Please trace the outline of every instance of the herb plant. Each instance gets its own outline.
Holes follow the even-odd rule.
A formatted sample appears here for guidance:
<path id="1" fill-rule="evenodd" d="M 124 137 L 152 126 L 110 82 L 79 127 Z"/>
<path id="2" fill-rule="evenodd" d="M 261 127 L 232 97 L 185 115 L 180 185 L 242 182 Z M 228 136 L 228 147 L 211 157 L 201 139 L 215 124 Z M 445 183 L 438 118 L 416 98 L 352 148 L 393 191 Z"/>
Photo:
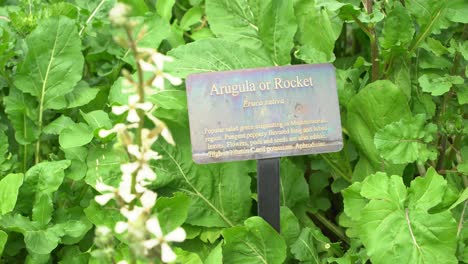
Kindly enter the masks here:
<path id="1" fill-rule="evenodd" d="M 0 0 L 0 262 L 11 263 L 333 263 L 341 264 L 363 263 L 468 263 L 466 218 L 468 174 L 467 81 L 468 67 L 468 3 L 464 0 L 362 0 L 132 0 L 70 1 Z M 192 162 L 184 81 L 188 74 L 195 73 L 305 63 L 333 63 L 336 68 L 338 89 L 345 146 L 341 152 L 281 159 L 281 235 L 256 215 L 256 161 L 197 165 Z"/>

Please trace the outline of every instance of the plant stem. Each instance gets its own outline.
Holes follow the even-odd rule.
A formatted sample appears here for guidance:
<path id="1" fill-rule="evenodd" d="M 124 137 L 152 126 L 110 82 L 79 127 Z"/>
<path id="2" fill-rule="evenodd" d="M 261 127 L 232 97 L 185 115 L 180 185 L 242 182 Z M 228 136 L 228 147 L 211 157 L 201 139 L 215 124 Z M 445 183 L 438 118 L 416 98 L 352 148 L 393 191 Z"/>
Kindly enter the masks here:
<path id="1" fill-rule="evenodd" d="M 378 50 L 376 34 L 374 26 L 370 26 L 372 27 L 369 27 L 369 32 L 372 37 L 370 38 L 371 50 L 371 55 L 372 71 L 371 75 L 372 81 L 375 81 L 379 79 L 379 71 Z M 366 0 L 366 9 L 368 14 L 371 14 L 373 11 L 373 0 Z"/>
<path id="2" fill-rule="evenodd" d="M 144 103 L 145 101 L 144 85 L 144 80 L 143 71 L 139 62 L 138 63 L 139 57 L 138 51 L 137 49 L 136 42 L 132 35 L 133 31 L 128 25 L 126 29 L 127 36 L 130 44 L 130 47 L 134 56 L 137 69 L 137 74 L 138 78 L 137 85 L 137 91 L 139 98 L 139 103 Z M 139 118 L 138 129 L 137 127 L 136 143 L 141 149 L 142 141 L 142 130 L 144 126 L 144 120 L 145 114 L 143 110 L 139 109 L 137 111 Z M 131 191 L 134 194 L 136 194 L 136 177 L 137 173 L 136 172 L 132 174 Z"/>
<path id="3" fill-rule="evenodd" d="M 96 7 L 85 23 L 82 27 L 79 33 L 79 37 L 80 36 L 82 35 L 84 31 L 87 26 L 95 16 L 106 0 L 101 0 L 101 1 Z"/>
<path id="4" fill-rule="evenodd" d="M 308 214 L 313 217 L 323 224 L 323 225 L 337 236 L 344 242 L 349 245 L 350 245 L 350 241 L 341 228 L 337 226 L 326 218 L 325 216 L 320 213 L 317 213 L 313 214 Z"/>

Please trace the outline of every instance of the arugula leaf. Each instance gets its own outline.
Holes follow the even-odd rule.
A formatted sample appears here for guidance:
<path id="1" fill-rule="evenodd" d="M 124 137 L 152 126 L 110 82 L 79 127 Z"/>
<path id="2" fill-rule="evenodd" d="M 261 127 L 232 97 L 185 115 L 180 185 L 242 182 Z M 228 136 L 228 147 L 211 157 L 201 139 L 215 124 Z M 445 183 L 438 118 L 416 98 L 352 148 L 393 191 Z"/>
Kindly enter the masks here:
<path id="1" fill-rule="evenodd" d="M 294 45 L 293 40 L 297 27 L 293 9 L 293 1 L 269 0 L 258 0 L 254 1 L 242 0 L 206 0 L 206 11 L 213 33 L 220 37 L 240 44 L 240 46 L 253 50 L 260 54 L 264 53 L 268 54 L 271 58 L 275 65 L 282 65 L 289 64 L 291 60 L 290 53 Z"/>
<path id="2" fill-rule="evenodd" d="M 286 256 L 286 245 L 282 237 L 267 223 L 261 217 L 251 217 L 245 221 L 245 226 L 238 226 L 223 230 L 223 236 L 225 240 L 225 244 L 223 246 L 223 260 L 225 264 L 244 263 L 261 263 L 278 264 L 283 263 Z"/>
<path id="3" fill-rule="evenodd" d="M 426 125 L 426 117 L 423 113 L 410 118 L 406 118 L 396 122 L 389 124 L 381 129 L 375 134 L 374 143 L 377 149 L 380 153 L 382 157 L 396 164 L 404 164 L 416 161 L 420 162 L 424 162 L 428 160 L 435 160 L 437 157 L 437 149 L 432 145 L 426 144 L 431 142 L 435 139 L 437 131 L 437 125 L 430 123 Z"/>
<path id="4" fill-rule="evenodd" d="M 23 179 L 24 175 L 20 173 L 18 174 L 9 174 L 0 180 L 0 200 L 2 201 L 0 204 L 0 216 L 10 212 L 14 209 L 17 201 L 18 193 L 19 189 L 23 183 Z"/>
<path id="5" fill-rule="evenodd" d="M 455 84 L 463 84 L 464 82 L 463 78 L 459 76 L 451 76 L 446 74 L 442 76 L 435 74 L 429 73 L 431 74 L 425 74 L 421 76 L 418 80 L 421 87 L 424 92 L 430 93 L 434 96 L 439 96 L 444 94 L 449 91 L 451 87 Z"/>
<path id="6" fill-rule="evenodd" d="M 27 48 L 25 59 L 19 66 L 18 73 L 15 77 L 14 84 L 18 89 L 35 97 L 39 103 L 39 123 L 41 123 L 43 112 L 47 109 L 61 109 L 67 106 L 65 98 L 63 96 L 71 92 L 82 76 L 83 63 L 84 59 L 81 52 L 81 42 L 74 21 L 68 18 L 60 16 L 49 18 L 40 22 L 36 29 L 27 37 L 25 41 Z"/>
<path id="7" fill-rule="evenodd" d="M 357 225 L 359 230 L 357 234 L 367 249 L 367 253 L 374 263 L 423 263 L 427 262 L 442 263 L 458 263 L 455 257 L 457 224 L 448 210 L 432 214 L 427 213 L 429 209 L 441 203 L 448 183 L 430 167 L 425 177 L 420 177 L 414 180 L 408 190 L 400 177 L 395 175 L 391 176 L 380 172 L 367 177 L 362 183 L 356 183 L 349 187 L 358 189 L 360 195 L 365 202 L 365 206 L 345 211 Z M 345 207 L 352 203 L 345 203 Z M 388 250 L 390 248 L 399 250 Z"/>
<path id="8" fill-rule="evenodd" d="M 377 171 L 384 171 L 390 173 L 400 174 L 403 170 L 404 166 L 390 163 L 382 159 L 374 144 L 374 137 L 376 132 L 387 125 L 391 123 L 410 116 L 410 112 L 406 97 L 401 90 L 388 80 L 383 81 L 377 81 L 368 85 L 349 101 L 347 119 L 347 125 L 350 138 L 356 145 L 361 155 L 357 165 L 353 173 L 353 180 L 363 179 L 364 177 Z"/>

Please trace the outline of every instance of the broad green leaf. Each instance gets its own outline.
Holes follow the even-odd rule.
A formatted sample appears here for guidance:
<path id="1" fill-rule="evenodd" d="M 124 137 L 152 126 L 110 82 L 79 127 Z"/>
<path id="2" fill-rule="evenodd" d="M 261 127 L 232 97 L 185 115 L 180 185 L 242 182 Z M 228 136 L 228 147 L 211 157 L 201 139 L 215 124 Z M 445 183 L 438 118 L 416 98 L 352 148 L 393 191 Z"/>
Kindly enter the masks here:
<path id="1" fill-rule="evenodd" d="M 95 131 L 102 128 L 106 129 L 110 129 L 112 127 L 112 123 L 110 119 L 109 120 L 109 115 L 105 112 L 101 110 L 97 110 L 87 113 L 85 113 L 81 111 L 80 112 L 81 115 L 88 124 L 93 131 Z"/>
<path id="2" fill-rule="evenodd" d="M 42 194 L 38 199 L 35 204 L 32 211 L 32 220 L 37 222 L 38 223 L 42 226 L 44 226 L 48 224 L 51 220 L 53 211 L 53 209 L 54 211 L 52 198 L 50 194 Z"/>
<path id="3" fill-rule="evenodd" d="M 371 174 L 377 171 L 385 171 L 391 173 L 400 174 L 405 166 L 392 164 L 382 159 L 374 144 L 374 137 L 376 132 L 388 124 L 410 116 L 411 112 L 407 103 L 407 98 L 399 88 L 389 81 L 377 81 L 368 85 L 349 101 L 347 119 L 346 125 L 348 129 L 350 138 L 355 144 L 360 154 L 360 159 L 353 173 L 353 179 L 363 179 L 366 175 Z"/>
<path id="4" fill-rule="evenodd" d="M 163 18 L 168 21 L 171 19 L 172 15 L 172 10 L 174 5 L 176 1 L 174 0 L 160 0 L 156 2 L 156 10 L 159 15 Z"/>
<path id="5" fill-rule="evenodd" d="M 190 200 L 188 196 L 183 193 L 177 193 L 172 197 L 162 197 L 157 200 L 155 207 L 157 214 L 158 218 L 162 224 L 161 228 L 165 234 L 175 229 L 183 224 L 187 218 L 188 208 L 189 208 Z"/>
<path id="6" fill-rule="evenodd" d="M 60 241 L 60 237 L 54 232 L 47 230 L 39 230 L 35 231 L 29 231 L 25 233 L 24 241 L 28 250 L 34 253 L 39 254 L 48 254 L 54 250 L 58 245 Z"/>
<path id="7" fill-rule="evenodd" d="M 61 149 L 64 151 L 66 159 L 70 160 L 71 164 L 69 168 L 67 169 L 66 173 L 66 177 L 67 177 L 76 181 L 80 180 L 81 179 L 86 176 L 87 172 L 87 166 L 86 161 L 88 153 L 88 151 L 86 147 L 76 147 L 78 148 Z"/>
<path id="8" fill-rule="evenodd" d="M 23 179 L 24 175 L 21 173 L 17 174 L 9 174 L 0 180 L 0 216 L 10 212 L 14 209 L 17 201 L 18 193 L 20 187 L 23 183 Z"/>
<path id="9" fill-rule="evenodd" d="M 452 1 L 423 0 L 417 1 L 411 1 L 405 2 L 405 7 L 416 19 L 421 28 L 421 32 L 420 35 L 427 35 L 431 33 L 439 33 L 441 29 L 448 28 L 449 24 L 446 18 L 447 14 L 447 7 L 450 6 Z"/>
<path id="10" fill-rule="evenodd" d="M 85 253 L 81 252 L 79 246 L 66 246 L 68 247 L 64 247 L 61 251 L 61 255 L 60 259 L 58 263 L 61 264 L 85 264 L 89 263 L 89 257 L 90 257 L 89 253 Z"/>
<path id="11" fill-rule="evenodd" d="M 413 117 L 403 119 L 399 121 L 389 124 L 381 129 L 375 134 L 374 141 L 376 147 L 383 158 L 397 164 L 404 164 L 416 161 L 424 163 L 428 160 L 435 160 L 437 157 L 437 150 L 435 146 L 427 144 L 435 139 L 437 131 L 437 126 L 431 123 L 426 123 L 426 117 L 424 114 L 420 114 Z"/>
<path id="12" fill-rule="evenodd" d="M 281 206 L 286 206 L 290 208 L 293 208 L 300 203 L 308 202 L 309 197 L 309 190 L 307 182 L 304 177 L 304 171 L 299 168 L 288 159 L 282 159 L 280 166 L 280 196 Z"/>
<path id="13" fill-rule="evenodd" d="M 99 89 L 97 88 L 90 88 L 88 84 L 84 81 L 79 81 L 78 83 L 73 90 L 73 91 L 65 95 L 67 102 L 67 107 L 69 108 L 73 108 L 82 106 L 87 104 L 97 97 L 97 93 L 98 95 Z"/>
<path id="14" fill-rule="evenodd" d="M 247 162 L 235 162 L 205 165 L 198 165 L 193 163 L 191 156 L 190 140 L 186 127 L 177 126 L 168 124 L 173 134 L 174 138 L 177 143 L 176 148 L 170 145 L 161 140 L 156 143 L 156 150 L 164 157 L 155 164 L 158 176 L 157 185 L 171 189 L 176 188 L 187 194 L 190 198 L 191 202 L 186 223 L 193 225 L 209 227 L 230 227 L 240 223 L 246 219 L 250 214 L 251 205 L 250 178 L 249 173 L 251 170 Z"/>
<path id="15" fill-rule="evenodd" d="M 171 90 L 167 89 L 162 91 L 161 91 L 152 96 L 148 98 L 148 100 L 156 105 L 161 108 L 167 109 L 184 110 L 186 111 L 187 107 L 187 101 L 186 92 L 181 90 Z"/>
<path id="16" fill-rule="evenodd" d="M 197 6 L 191 8 L 185 13 L 180 22 L 180 26 L 185 30 L 190 30 L 190 27 L 200 22 L 202 18 L 203 14 L 203 10 L 201 7 Z"/>
<path id="17" fill-rule="evenodd" d="M 239 69 L 252 68 L 266 66 L 271 66 L 273 62 L 260 56 L 254 51 L 241 47 L 237 43 L 219 39 L 204 39 L 177 48 L 170 51 L 168 55 L 175 58 L 175 61 L 167 65 L 168 71 L 184 78 L 189 74 L 196 73 L 218 71 Z M 236 54 L 234 57 L 232 51 L 236 50 Z"/>
<path id="18" fill-rule="evenodd" d="M 81 53 L 81 41 L 76 28 L 74 20 L 64 17 L 52 17 L 40 22 L 36 28 L 26 39 L 27 52 L 24 60 L 18 69 L 18 73 L 15 78 L 15 86 L 22 91 L 35 97 L 39 103 L 39 118 L 41 123 L 42 112 L 47 109 L 61 109 L 66 107 L 65 95 L 71 92 L 81 78 L 84 58 Z"/>
<path id="19" fill-rule="evenodd" d="M 301 0 L 296 2 L 294 7 L 296 16 L 298 21 L 298 31 L 296 36 L 301 46 L 296 53 L 296 57 L 308 63 L 318 63 L 331 62 L 335 60 L 335 56 L 333 52 L 335 46 L 335 42 L 339 36 L 342 29 L 343 21 L 330 11 L 316 6 L 313 0 Z M 317 30 L 319 28 L 322 30 Z"/>
<path id="20" fill-rule="evenodd" d="M 456 248 L 456 240 L 457 224 L 449 211 L 445 211 L 429 214 L 427 210 L 441 203 L 447 186 L 445 179 L 436 173 L 434 169 L 430 168 L 425 177 L 419 177 L 411 183 L 409 189 L 404 185 L 401 177 L 394 175 L 389 177 L 384 173 L 377 173 L 366 178 L 362 183 L 360 193 L 366 204 L 361 210 L 353 209 L 353 220 L 359 227 L 358 236 L 366 248 L 373 263 L 458 263 L 455 256 Z M 399 250 L 388 250 L 390 248 Z"/>
<path id="21" fill-rule="evenodd" d="M 2 255 L 4 248 L 5 245 L 8 239 L 8 237 L 7 233 L 4 233 L 6 232 L 0 230 L 0 256 Z"/>
<path id="22" fill-rule="evenodd" d="M 222 251 L 222 246 L 223 242 L 220 242 L 210 253 L 206 259 L 205 258 L 204 264 L 219 264 L 224 262 L 222 262 L 223 258 Z"/>
<path id="23" fill-rule="evenodd" d="M 23 185 L 21 186 L 19 200 L 18 199 L 19 209 L 25 213 L 30 212 L 31 209 L 39 205 L 42 195 L 50 195 L 58 190 L 63 181 L 65 175 L 64 170 L 70 166 L 70 161 L 66 160 L 61 161 L 45 161 L 35 165 L 26 172 Z M 47 217 L 41 217 L 44 219 Z"/>
<path id="24" fill-rule="evenodd" d="M 249 263 L 254 264 L 259 263 L 263 264 L 268 263 L 268 264 L 283 263 L 286 256 L 286 245 L 283 239 L 269 224 L 259 217 L 251 217 L 245 221 L 245 226 L 238 226 L 224 230 L 223 235 L 226 243 L 223 246 L 223 260 L 225 264 Z"/>
<path id="25" fill-rule="evenodd" d="M 75 125 L 75 123 L 70 117 L 63 115 L 62 115 L 56 119 L 43 128 L 43 132 L 47 134 L 59 135 L 62 131 L 63 130 L 67 128 Z"/>
<path id="26" fill-rule="evenodd" d="M 83 146 L 91 142 L 94 136 L 91 128 L 87 125 L 83 123 L 75 123 L 62 130 L 59 136 L 59 142 L 61 147 L 66 149 L 69 148 L 73 148 Z"/>
<path id="27" fill-rule="evenodd" d="M 384 27 L 382 32 L 382 36 L 379 40 L 380 45 L 384 49 L 391 50 L 394 52 L 402 52 L 409 45 L 413 38 L 415 31 L 414 25 L 411 17 L 407 9 L 402 6 L 399 2 L 396 2 L 394 7 L 388 15 L 387 19 L 385 21 Z"/>
<path id="28" fill-rule="evenodd" d="M 191 252 L 178 248 L 174 248 L 174 252 L 175 252 L 177 256 L 176 263 L 185 264 L 203 264 L 203 262 L 200 257 L 197 253 Z"/>
<path id="29" fill-rule="evenodd" d="M 22 145 L 26 145 L 31 143 L 37 140 L 39 136 L 39 130 L 37 125 L 34 120 L 38 120 L 37 112 L 35 109 L 36 103 L 33 97 L 27 94 L 22 93 L 21 91 L 15 88 L 11 88 L 9 96 L 4 98 L 5 110 L 15 130 L 15 138 L 18 143 Z"/>
<path id="30" fill-rule="evenodd" d="M 267 0 L 255 0 L 251 1 L 245 0 L 206 0 L 206 11 L 211 30 L 219 37 L 238 43 L 241 46 L 263 54 L 267 54 L 271 58 L 275 65 L 282 65 L 289 64 L 291 59 L 290 54 L 294 44 L 293 38 L 297 28 L 296 20 L 294 16 L 293 1 Z"/>
<path id="31" fill-rule="evenodd" d="M 280 209 L 280 228 L 281 234 L 285 241 L 288 247 L 289 248 L 297 239 L 301 232 L 299 223 L 297 218 L 294 214 L 288 207 L 282 206 Z"/>
<path id="32" fill-rule="evenodd" d="M 295 257 L 297 259 L 303 263 L 317 263 L 317 264 L 321 263 L 318 254 L 312 233 L 310 228 L 307 227 L 302 230 L 297 240 L 291 247 L 291 251 Z"/>
<path id="33" fill-rule="evenodd" d="M 122 175 L 120 168 L 120 164 L 127 162 L 127 155 L 124 150 L 125 149 L 120 148 L 114 149 L 111 144 L 108 144 L 104 146 L 93 146 L 88 149 L 88 154 L 86 160 L 87 171 L 85 180 L 88 185 L 94 186 L 97 180 L 101 177 L 106 183 L 117 187 Z"/>
<path id="34" fill-rule="evenodd" d="M 418 80 L 421 87 L 424 92 L 430 93 L 434 96 L 439 96 L 444 94 L 449 91 L 451 87 L 455 84 L 463 84 L 464 82 L 463 78 L 459 76 L 451 76 L 446 74 L 442 76 L 435 74 L 429 73 L 431 74 L 425 74 L 421 76 Z"/>

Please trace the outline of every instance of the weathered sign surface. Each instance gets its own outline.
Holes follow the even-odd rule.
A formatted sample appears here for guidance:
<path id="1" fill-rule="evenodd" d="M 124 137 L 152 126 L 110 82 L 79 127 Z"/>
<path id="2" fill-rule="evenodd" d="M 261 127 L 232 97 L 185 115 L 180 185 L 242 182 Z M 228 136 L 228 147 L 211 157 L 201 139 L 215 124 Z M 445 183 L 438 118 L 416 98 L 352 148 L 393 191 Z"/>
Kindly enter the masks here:
<path id="1" fill-rule="evenodd" d="M 300 65 L 196 74 L 188 76 L 187 87 L 192 152 L 194 161 L 198 163 L 206 163 L 267 158 L 339 151 L 343 145 L 334 66 L 330 64 L 319 64 L 315 65 Z"/>

